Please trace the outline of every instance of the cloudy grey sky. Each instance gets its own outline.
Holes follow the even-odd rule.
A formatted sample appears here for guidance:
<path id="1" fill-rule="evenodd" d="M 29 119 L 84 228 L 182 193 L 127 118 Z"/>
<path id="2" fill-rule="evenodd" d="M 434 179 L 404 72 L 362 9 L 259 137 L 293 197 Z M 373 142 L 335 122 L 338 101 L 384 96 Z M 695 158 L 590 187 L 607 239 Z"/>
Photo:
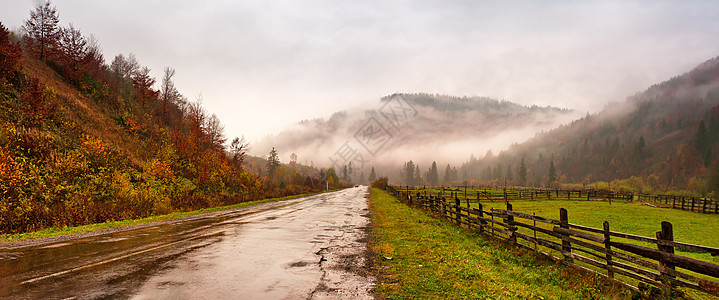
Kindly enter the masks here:
<path id="1" fill-rule="evenodd" d="M 108 62 L 117 54 L 134 52 L 141 64 L 151 68 L 158 79 L 164 66 L 177 69 L 176 84 L 181 93 L 191 99 L 202 93 L 207 109 L 221 117 L 229 137 L 244 135 L 253 141 L 300 120 L 331 115 L 334 111 L 355 107 L 375 108 L 379 97 L 397 92 L 420 92 L 493 97 L 525 104 L 550 105 L 592 112 L 600 111 L 608 101 L 619 101 L 656 83 L 687 71 L 698 64 L 719 54 L 719 1 L 463 1 L 459 0 L 421 1 L 264 1 L 54 0 L 63 25 L 72 23 L 87 35 L 94 34 L 101 44 Z M 32 0 L 1 0 L 0 21 L 11 29 L 19 29 L 36 2 Z"/>

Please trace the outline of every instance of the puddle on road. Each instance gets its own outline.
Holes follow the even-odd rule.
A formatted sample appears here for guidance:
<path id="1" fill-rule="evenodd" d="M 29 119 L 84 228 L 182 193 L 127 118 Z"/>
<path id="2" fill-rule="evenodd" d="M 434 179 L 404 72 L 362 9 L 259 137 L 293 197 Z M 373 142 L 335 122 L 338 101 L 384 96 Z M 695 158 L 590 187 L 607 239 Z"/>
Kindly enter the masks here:
<path id="1" fill-rule="evenodd" d="M 57 248 L 70 245 L 74 243 L 67 242 L 63 242 L 65 243 L 58 243 L 45 246 L 39 248 L 42 249 L 46 249 Z"/>
<path id="2" fill-rule="evenodd" d="M 125 237 L 121 237 L 123 238 L 118 237 L 114 238 L 110 237 L 110 238 L 101 239 L 96 242 L 102 243 L 106 243 L 115 242 L 126 240 L 129 238 Z"/>
<path id="3" fill-rule="evenodd" d="M 292 262 L 289 266 L 289 268 L 295 268 L 304 267 L 309 265 L 312 264 L 311 262 L 301 261 L 293 263 Z"/>

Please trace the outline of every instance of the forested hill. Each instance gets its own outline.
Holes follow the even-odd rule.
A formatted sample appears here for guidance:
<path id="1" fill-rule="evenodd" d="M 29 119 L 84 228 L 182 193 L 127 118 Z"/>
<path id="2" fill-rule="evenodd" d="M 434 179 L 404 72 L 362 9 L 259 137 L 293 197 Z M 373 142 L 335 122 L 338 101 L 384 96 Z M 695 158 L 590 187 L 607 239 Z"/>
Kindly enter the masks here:
<path id="1" fill-rule="evenodd" d="M 518 176 L 523 159 L 526 169 L 526 182 L 533 185 L 541 185 L 565 183 L 588 183 L 635 177 L 630 180 L 614 182 L 616 187 L 662 191 L 676 189 L 689 189 L 695 193 L 706 194 L 712 189 L 708 169 L 719 169 L 719 94 L 719 58 L 714 58 L 698 66 L 689 72 L 651 87 L 645 91 L 628 98 L 625 102 L 608 104 L 602 112 L 585 117 L 540 135 L 526 142 L 512 147 L 498 156 L 467 162 L 461 167 L 475 180 L 503 180 L 509 171 L 513 173 L 510 182 L 522 184 L 525 179 Z M 549 171 L 553 163 L 555 172 Z"/>
<path id="2" fill-rule="evenodd" d="M 381 174 L 393 174 L 399 163 L 410 157 L 423 166 L 429 166 L 433 160 L 460 163 L 466 153 L 483 153 L 492 148 L 497 149 L 506 148 L 513 142 L 526 140 L 534 135 L 541 128 L 550 129 L 579 117 L 576 111 L 551 107 L 524 106 L 507 101 L 501 101 L 484 97 L 460 97 L 430 94 L 394 94 L 382 98 L 378 101 L 368 101 L 367 108 L 337 112 L 327 119 L 320 118 L 301 122 L 258 143 L 252 147 L 260 153 L 267 152 L 272 146 L 297 154 L 299 161 L 318 164 L 327 164 L 335 151 L 347 141 L 355 141 L 355 133 L 372 118 L 378 120 L 389 132 L 391 139 L 373 156 L 365 151 L 364 158 L 372 158 L 364 167 L 365 175 L 369 174 L 371 165 L 376 167 Z M 382 113 L 387 113 L 385 106 L 392 99 L 402 99 L 408 103 L 407 108 L 412 107 L 407 119 L 398 127 L 388 123 Z M 356 175 L 358 180 L 362 175 L 360 170 Z"/>
<path id="3" fill-rule="evenodd" d="M 414 105 L 424 107 L 430 107 L 438 110 L 451 111 L 470 111 L 479 112 L 487 114 L 504 114 L 515 115 L 539 113 L 551 113 L 558 114 L 570 112 L 572 110 L 553 107 L 526 106 L 504 100 L 499 100 L 487 97 L 461 97 L 448 95 L 434 94 L 418 93 L 416 94 L 395 94 L 381 98 L 382 102 L 386 102 L 393 97 L 398 95 L 409 101 Z"/>
<path id="4" fill-rule="evenodd" d="M 105 61 L 98 42 L 88 38 L 78 29 L 71 26 L 60 28 L 58 14 L 48 1 L 37 6 L 25 23 L 25 34 L 11 33 L 0 22 L 0 233 L 21 232 L 55 226 L 77 225 L 153 215 L 318 190 L 309 183 L 321 181 L 310 176 L 319 176 L 319 172 L 300 172 L 293 166 L 282 166 L 274 159 L 262 177 L 245 170 L 260 168 L 245 163 L 246 142 L 239 138 L 228 141 L 218 118 L 204 110 L 201 99 L 189 101 L 176 89 L 172 80 L 175 70 L 165 68 L 164 77 L 159 81 L 149 76 L 149 69 L 141 66 L 134 55 L 118 55 L 109 63 Z"/>

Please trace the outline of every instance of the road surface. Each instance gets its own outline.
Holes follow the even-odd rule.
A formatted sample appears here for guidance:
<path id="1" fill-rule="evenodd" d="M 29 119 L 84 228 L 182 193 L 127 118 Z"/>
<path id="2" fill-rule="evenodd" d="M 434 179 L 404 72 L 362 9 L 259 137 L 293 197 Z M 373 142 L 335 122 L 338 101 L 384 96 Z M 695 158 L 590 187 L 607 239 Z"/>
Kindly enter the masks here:
<path id="1" fill-rule="evenodd" d="M 126 230 L 115 230 L 102 234 L 85 234 L 78 237 L 56 239 L 52 242 L 27 242 L 20 244 L 0 244 L 0 299 L 86 299 L 109 298 L 157 299 L 371 299 L 373 280 L 366 272 L 366 247 L 369 223 L 366 186 L 336 192 L 270 203 L 171 222 L 167 222 Z"/>

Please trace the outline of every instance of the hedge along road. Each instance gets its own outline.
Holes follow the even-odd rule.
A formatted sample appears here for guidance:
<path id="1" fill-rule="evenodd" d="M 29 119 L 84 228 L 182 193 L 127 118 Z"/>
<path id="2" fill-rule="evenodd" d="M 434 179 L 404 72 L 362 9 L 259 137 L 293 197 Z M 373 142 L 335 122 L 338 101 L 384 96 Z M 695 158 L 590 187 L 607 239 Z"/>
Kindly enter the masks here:
<path id="1" fill-rule="evenodd" d="M 307 197 L 274 202 L 212 214 L 177 222 L 162 223 L 140 228 L 41 244 L 12 244 L 0 245 L 0 298 L 60 298 L 213 299 L 224 298 L 281 299 L 308 299 L 339 298 L 370 299 L 374 280 L 365 270 L 369 223 L 367 202 L 368 192 L 366 186 Z"/>

